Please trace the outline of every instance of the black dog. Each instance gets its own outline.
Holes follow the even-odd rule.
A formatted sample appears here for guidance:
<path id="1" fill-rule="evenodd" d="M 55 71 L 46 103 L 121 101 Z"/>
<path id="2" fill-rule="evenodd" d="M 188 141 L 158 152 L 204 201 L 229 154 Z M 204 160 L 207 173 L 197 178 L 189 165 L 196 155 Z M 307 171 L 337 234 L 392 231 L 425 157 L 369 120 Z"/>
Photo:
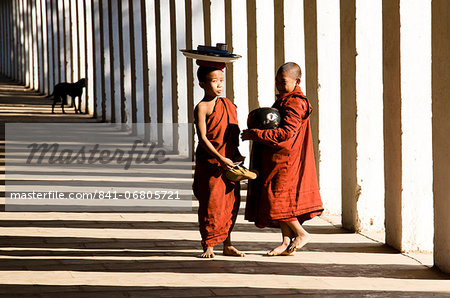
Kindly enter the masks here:
<path id="1" fill-rule="evenodd" d="M 68 95 L 72 97 L 75 109 L 75 113 L 81 113 L 81 97 L 83 92 L 83 88 L 86 87 L 86 79 L 84 78 L 75 83 L 67 83 L 65 82 L 55 85 L 53 93 L 46 98 L 53 97 L 52 112 L 54 114 L 54 107 L 58 100 L 62 100 L 61 101 L 62 112 L 65 113 L 64 108 L 64 104 Z M 78 97 L 78 110 L 76 104 L 76 97 Z"/>

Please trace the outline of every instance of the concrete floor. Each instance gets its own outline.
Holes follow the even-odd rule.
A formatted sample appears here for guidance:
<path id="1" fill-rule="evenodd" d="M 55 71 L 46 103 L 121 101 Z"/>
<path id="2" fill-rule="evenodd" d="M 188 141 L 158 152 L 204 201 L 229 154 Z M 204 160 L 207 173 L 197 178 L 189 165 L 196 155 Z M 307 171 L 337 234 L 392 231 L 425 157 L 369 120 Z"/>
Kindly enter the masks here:
<path id="1" fill-rule="evenodd" d="M 191 211 L 175 212 L 0 212 L 0 297 L 205 297 L 209 296 L 282 297 L 450 297 L 450 276 L 441 273 L 419 261 L 423 256 L 409 256 L 399 253 L 380 242 L 359 234 L 350 233 L 340 228 L 337 217 L 323 216 L 307 222 L 305 227 L 312 235 L 312 241 L 293 256 L 267 257 L 263 254 L 278 244 L 281 238 L 278 229 L 259 229 L 244 220 L 242 209 L 232 236 L 234 245 L 248 254 L 245 258 L 228 257 L 221 254 L 219 245 L 215 260 L 205 260 L 196 258 L 201 249 L 196 214 L 197 204 L 194 199 Z M 0 121 L 5 122 L 48 122 L 71 121 L 78 122 L 93 121 L 84 116 L 50 114 L 51 102 L 39 95 L 30 93 L 18 85 L 12 85 L 4 79 L 0 81 Z M 96 180 L 96 175 L 89 175 L 89 179 Z M 2 173 L 0 178 L 3 182 L 6 177 Z M 4 165 L 4 150 L 1 157 Z"/>

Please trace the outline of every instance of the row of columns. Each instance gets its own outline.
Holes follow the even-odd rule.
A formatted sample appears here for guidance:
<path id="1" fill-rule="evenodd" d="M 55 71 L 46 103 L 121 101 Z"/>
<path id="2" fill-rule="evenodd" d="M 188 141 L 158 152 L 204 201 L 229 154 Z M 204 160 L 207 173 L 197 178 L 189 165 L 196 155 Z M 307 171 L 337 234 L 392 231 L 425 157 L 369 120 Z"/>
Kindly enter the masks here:
<path id="1" fill-rule="evenodd" d="M 56 83 L 67 81 L 71 82 L 85 76 L 88 65 L 85 60 L 86 55 L 81 53 L 86 53 L 87 49 L 84 36 L 86 32 L 84 27 L 86 13 L 85 2 L 65 1 L 51 1 L 41 0 L 37 1 L 17 0 L 15 1 L 1 1 L 2 27 L 2 72 L 33 90 L 39 91 L 43 93 L 50 93 Z"/>
<path id="2" fill-rule="evenodd" d="M 431 32 L 432 18 L 431 1 L 421 0 L 409 1 L 341 1 L 340 13 L 341 43 L 341 99 L 342 201 L 343 226 L 347 228 L 364 231 L 386 230 L 386 243 L 402 251 L 433 251 L 433 224 L 438 220 L 433 218 L 433 198 L 432 122 L 431 69 L 432 65 Z"/>
<path id="3" fill-rule="evenodd" d="M 403 251 L 420 250 L 435 251 L 435 264 L 450 272 L 448 204 L 448 141 L 443 139 L 448 128 L 448 84 L 444 83 L 448 75 L 448 5 L 445 0 L 308 0 L 277 0 L 272 2 L 228 0 L 112 1 L 104 0 L 58 1 L 0 0 L 1 26 L 0 38 L 2 53 L 0 71 L 32 88 L 48 94 L 54 83 L 62 80 L 73 81 L 87 76 L 86 110 L 103 121 L 130 123 L 193 123 L 193 106 L 204 96 L 196 78 L 196 65 L 178 51 L 183 48 L 191 49 L 200 44 L 228 43 L 232 52 L 240 54 L 244 57 L 227 68 L 226 75 L 226 96 L 236 103 L 241 128 L 245 128 L 248 111 L 261 106 L 270 106 L 274 100 L 274 76 L 277 68 L 286 61 L 296 61 L 303 69 L 301 86 L 315 108 L 311 119 L 321 193 L 327 213 L 342 214 L 343 227 L 358 231 L 385 231 L 387 244 Z M 172 131 L 145 131 L 145 127 L 138 126 L 138 133 L 147 133 L 174 146 L 164 136 Z M 176 142 L 187 144 L 190 137 L 180 134 Z M 243 155 L 248 155 L 248 145 L 242 146 Z"/>

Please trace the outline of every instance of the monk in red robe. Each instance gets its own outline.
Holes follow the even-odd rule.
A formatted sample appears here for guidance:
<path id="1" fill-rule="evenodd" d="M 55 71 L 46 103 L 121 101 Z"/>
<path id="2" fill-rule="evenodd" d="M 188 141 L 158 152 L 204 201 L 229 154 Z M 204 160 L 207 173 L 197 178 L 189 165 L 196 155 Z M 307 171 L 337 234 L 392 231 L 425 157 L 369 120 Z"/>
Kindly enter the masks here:
<path id="1" fill-rule="evenodd" d="M 257 179 L 249 181 L 245 218 L 260 227 L 280 227 L 282 232 L 283 240 L 282 244 L 268 253 L 269 256 L 290 254 L 304 246 L 312 238 L 301 225 L 304 221 L 321 214 L 323 210 L 317 180 L 309 115 L 312 111 L 311 105 L 300 89 L 300 84 L 301 69 L 297 64 L 290 62 L 279 67 L 276 78 L 276 87 L 280 93 L 273 106 L 279 110 L 282 119 L 278 128 L 265 130 L 255 129 L 243 130 L 242 139 L 254 141 L 252 151 L 250 169 L 258 171 L 259 175 Z"/>
<path id="2" fill-rule="evenodd" d="M 200 86 L 204 89 L 204 97 L 194 109 L 196 127 L 199 140 L 196 155 L 193 191 L 199 202 L 198 219 L 202 240 L 203 252 L 199 257 L 210 258 L 214 257 L 213 247 L 220 243 L 224 242 L 223 251 L 224 255 L 241 256 L 246 255 L 232 246 L 230 235 L 236 220 L 240 203 L 240 183 L 226 179 L 225 174 L 226 170 L 233 168 L 236 161 L 242 161 L 242 157 L 238 151 L 239 139 L 239 130 L 235 105 L 229 100 L 220 96 L 224 89 L 223 65 L 200 66 L 197 74 Z"/>

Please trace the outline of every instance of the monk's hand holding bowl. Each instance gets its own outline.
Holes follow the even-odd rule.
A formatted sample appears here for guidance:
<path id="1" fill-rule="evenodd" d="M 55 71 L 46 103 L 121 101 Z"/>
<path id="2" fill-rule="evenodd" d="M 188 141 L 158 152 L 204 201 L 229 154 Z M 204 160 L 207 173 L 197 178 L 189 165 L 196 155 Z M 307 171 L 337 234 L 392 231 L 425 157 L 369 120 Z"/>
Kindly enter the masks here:
<path id="1" fill-rule="evenodd" d="M 241 138 L 243 141 L 252 139 L 250 137 L 250 135 L 251 133 L 249 129 L 244 129 L 246 130 L 243 130 L 241 134 Z"/>
<path id="2" fill-rule="evenodd" d="M 219 162 L 221 165 L 223 169 L 228 170 L 234 167 L 235 166 L 234 162 L 230 159 L 223 157 L 225 158 L 220 159 Z"/>

